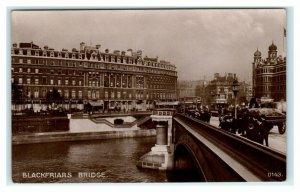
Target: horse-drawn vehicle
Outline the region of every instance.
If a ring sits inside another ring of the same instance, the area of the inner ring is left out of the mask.
[[[219,119],[220,123],[220,128],[224,130],[235,134],[237,132],[251,140],[255,141],[262,144],[265,140],[265,143],[268,147],[268,136],[270,131],[274,126],[278,126],[278,131],[280,134],[284,134],[286,130],[286,115],[273,108],[258,108],[246,109],[246,108],[238,111],[237,119],[234,119],[234,114],[230,113],[222,115]]]

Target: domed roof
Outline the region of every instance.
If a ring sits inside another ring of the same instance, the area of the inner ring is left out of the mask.
[[[272,50],[275,50],[273,51],[277,50],[277,46],[272,42],[272,43],[269,47],[270,52]]]
[[[257,49],[255,53],[254,52],[254,56],[256,56],[260,57],[261,56],[261,52]]]

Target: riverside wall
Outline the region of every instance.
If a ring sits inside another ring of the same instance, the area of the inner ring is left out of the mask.
[[[12,144],[16,145],[17,144],[25,144],[42,143],[53,142],[74,141],[94,140],[109,139],[123,138],[140,137],[144,137],[155,136],[156,134],[156,130],[154,129],[144,129],[142,130],[130,130],[114,131],[92,132],[58,132],[36,133],[32,134],[14,135],[12,137]]]

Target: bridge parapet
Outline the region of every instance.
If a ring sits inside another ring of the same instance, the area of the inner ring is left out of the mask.
[[[175,146],[174,151],[174,170],[193,169],[198,169],[198,181],[236,181],[284,181],[286,178],[286,158],[285,154],[278,152],[267,147],[244,138],[226,132],[201,121],[181,115],[179,115],[174,118],[173,126],[174,130],[174,134],[173,134]]]

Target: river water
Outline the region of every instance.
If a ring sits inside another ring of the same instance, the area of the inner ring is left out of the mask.
[[[151,147],[155,144],[155,137],[145,137],[143,138],[131,138],[87,141],[63,142],[36,144],[16,145],[12,145],[12,177],[14,182],[21,183],[58,182],[109,182],[168,182],[166,172],[154,170],[137,169],[136,163],[142,155],[150,151]]]

